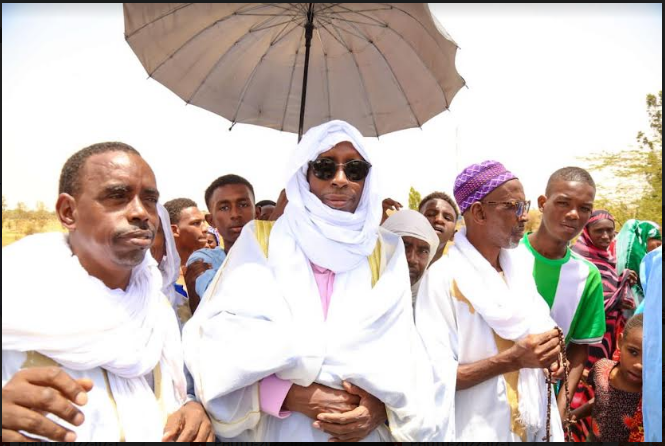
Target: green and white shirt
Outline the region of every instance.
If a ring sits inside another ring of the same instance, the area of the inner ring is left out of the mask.
[[[605,321],[604,300],[601,275],[597,267],[587,260],[567,248],[565,256],[561,259],[549,259],[543,256],[534,249],[529,242],[527,233],[522,240],[520,249],[526,249],[534,260],[533,269],[533,274],[539,293],[545,300],[550,308],[550,315],[563,331],[567,343],[572,342],[578,344],[593,344],[601,341],[606,331]]]

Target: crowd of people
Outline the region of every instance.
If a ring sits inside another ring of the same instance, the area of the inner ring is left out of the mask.
[[[450,185],[453,195],[437,191],[426,196],[414,210],[382,195],[362,135],[347,122],[331,121],[308,130],[285,166],[289,178],[277,200],[257,200],[251,182],[236,174],[221,175],[203,192],[206,212],[188,197],[161,203],[158,182],[150,166],[134,148],[120,142],[99,143],[74,153],[62,167],[56,212],[67,233],[34,234],[3,249],[3,368],[2,441],[558,441],[662,441],[662,255],[660,227],[653,222],[617,222],[608,211],[595,209],[596,184],[589,173],[581,167],[566,167],[553,172],[536,204],[543,218],[535,232],[525,232],[530,206],[518,173],[491,159],[465,168]]]

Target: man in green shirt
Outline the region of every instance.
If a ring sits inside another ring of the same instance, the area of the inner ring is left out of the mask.
[[[571,400],[582,374],[588,354],[588,345],[600,342],[605,332],[604,298],[600,273],[592,263],[571,251],[568,245],[583,229],[592,214],[596,188],[593,179],[586,170],[576,167],[565,167],[554,172],[549,179],[545,194],[538,197],[538,206],[542,213],[542,222],[535,233],[526,233],[521,243],[534,259],[533,272],[538,291],[550,307],[552,317],[561,328],[565,336],[567,357],[570,363],[570,369],[567,390]],[[559,392],[558,405],[562,418],[565,412],[566,398],[564,392]]]

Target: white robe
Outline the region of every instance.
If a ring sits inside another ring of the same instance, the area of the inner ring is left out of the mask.
[[[454,255],[465,237],[464,229],[456,236],[451,255],[445,256],[430,268],[424,277],[416,303],[416,324],[436,370],[449,367],[449,364],[468,364],[495,356],[500,353],[495,332],[471,301],[471,292],[481,292],[485,279],[478,271],[465,275],[462,258]],[[544,419],[546,410],[545,375],[538,369],[524,369],[519,372],[519,390],[516,394],[511,392],[503,374],[466,389],[457,391],[455,397],[455,428],[457,441],[484,442],[522,441],[517,429],[512,429],[511,424],[520,417],[519,405],[527,402],[522,394],[528,394],[530,405],[539,409],[542,427],[537,429],[525,429],[526,441],[541,441],[545,435]],[[519,253],[515,250],[503,250],[500,259],[506,275],[505,282],[491,267],[488,262],[480,268],[485,274],[497,276],[491,278],[492,287],[486,287],[483,298],[496,307],[491,310],[494,326],[506,328],[503,338],[508,340],[520,330],[527,334],[535,331],[542,332],[554,327],[555,323],[549,319],[548,310],[538,294],[529,269],[519,268]],[[551,412],[552,418],[552,441],[563,441],[563,433],[555,397],[552,396]],[[534,391],[524,391],[525,373],[539,373]],[[528,316],[515,322],[517,313]],[[515,299],[502,307],[501,300]],[[503,341],[502,346],[510,345],[510,341]]]
[[[336,273],[328,315],[324,318],[318,291],[308,260],[292,238],[280,239],[274,236],[284,229],[285,219],[279,219],[271,234],[267,261],[256,239],[254,223],[247,224],[183,333],[186,363],[195,378],[197,394],[210,414],[217,435],[242,441],[328,441],[329,435],[312,427],[312,420],[299,413],[280,419],[260,412],[258,381],[272,374],[305,387],[314,382],[341,390],[343,379],[359,386],[385,403],[392,437],[398,441],[451,440],[453,436],[448,417],[453,401],[453,391],[434,391],[431,365],[414,325],[409,280],[403,245],[399,237],[380,229],[384,268],[375,288],[371,287],[372,275],[367,260],[354,270]],[[389,441],[391,437],[386,426],[381,425],[368,437],[367,441]],[[283,281],[303,265],[308,267],[297,281]]]
[[[51,233],[30,236],[3,249],[2,258],[2,376],[3,386],[22,368],[57,365],[74,378],[89,378],[95,383],[88,395],[88,403],[81,408],[86,420],[80,427],[71,426],[54,416],[48,416],[77,433],[77,441],[161,441],[167,416],[181,407],[185,397],[185,382],[178,324],[169,303],[161,291],[161,276],[150,254],[134,269],[127,290],[112,290],[86,272],[71,251],[65,234]]]

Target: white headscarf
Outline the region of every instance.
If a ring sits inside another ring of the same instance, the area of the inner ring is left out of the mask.
[[[160,220],[160,225],[164,233],[165,255],[159,264],[159,269],[162,276],[162,291],[169,300],[172,306],[176,305],[180,295],[175,289],[174,285],[179,278],[180,270],[180,258],[176,248],[175,241],[171,227],[170,218],[167,209],[161,203],[157,203],[157,208]]]
[[[413,237],[427,242],[430,246],[429,258],[426,267],[427,268],[436,254],[439,244],[439,239],[436,232],[426,218],[421,213],[411,209],[405,209],[394,213],[381,225],[386,229],[402,237],[405,236]],[[422,279],[422,276],[418,281],[411,286],[412,296],[412,302],[415,306],[416,299]]]
[[[409,209],[404,209],[394,213],[381,225],[386,229],[402,237],[413,237],[426,242],[430,245],[430,252],[427,266],[432,260],[436,254],[439,244],[439,239],[437,234],[425,216],[415,210]]]
[[[341,142],[349,141],[365,160],[371,163],[369,155],[362,143],[363,138],[359,131],[346,122],[335,120],[310,129],[303,137],[288,165],[286,193],[289,201],[283,216],[287,226],[295,236],[299,246],[313,263],[337,273],[354,269],[370,255],[375,247],[382,214],[381,200],[372,169],[365,180],[364,187],[358,207],[354,213],[332,209],[311,193],[307,179],[308,163]]]

